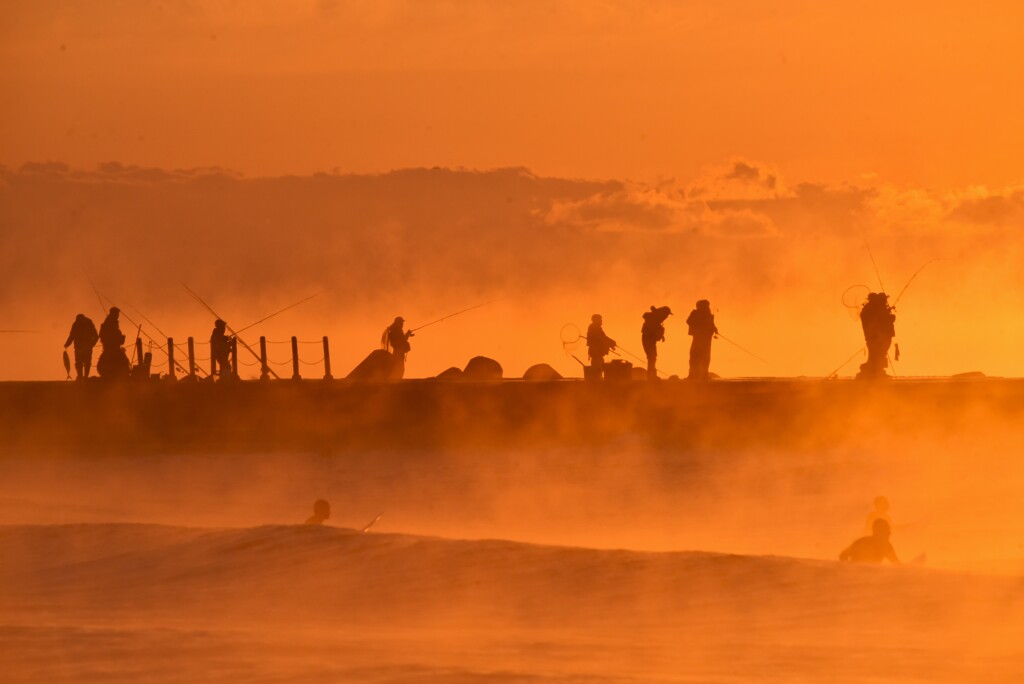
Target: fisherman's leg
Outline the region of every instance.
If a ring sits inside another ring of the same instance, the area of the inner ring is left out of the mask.
[[[711,360],[711,340],[708,340],[702,349],[701,360],[701,366],[702,378],[706,380],[709,379],[710,374],[709,372]]]

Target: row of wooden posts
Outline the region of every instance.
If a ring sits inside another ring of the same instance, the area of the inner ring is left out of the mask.
[[[267,343],[266,338],[261,336],[259,340],[261,373],[259,378],[266,381],[272,375],[277,376],[268,366]],[[177,369],[179,365],[175,359],[175,348],[173,338],[167,338],[168,366],[168,375],[171,380],[177,379]],[[187,338],[188,366],[187,378],[195,380],[197,366],[196,362],[194,337]],[[322,337],[324,372],[323,380],[332,380],[329,343],[328,336]],[[293,380],[302,380],[299,369],[298,338],[292,335],[291,342]],[[231,363],[234,370],[234,375],[238,376],[238,344],[236,339],[232,339],[230,349]],[[143,358],[142,339],[136,339],[136,352],[138,360]],[[211,351],[210,368],[210,377],[214,376],[217,370],[216,363]]]

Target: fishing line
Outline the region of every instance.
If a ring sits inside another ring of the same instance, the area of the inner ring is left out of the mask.
[[[833,379],[837,377],[838,372],[851,362],[856,356],[862,353],[866,350],[866,346],[862,346],[848,358],[838,367],[836,369],[826,376],[826,379]]]
[[[929,265],[938,261],[945,260],[941,256],[930,260],[920,267],[911,277],[900,291],[892,305],[893,309],[910,285],[923,270]]]
[[[715,333],[717,337],[733,345],[742,351],[746,353],[752,357],[768,365],[772,365],[768,361],[757,355],[740,345],[734,341],[726,337],[720,333]]]
[[[882,292],[884,293],[886,290],[883,282],[872,251],[865,235],[864,234],[863,240],[865,246],[867,250],[877,277]]]
[[[499,298],[482,303],[447,315],[443,317],[412,329],[408,332],[414,332],[438,323],[448,319],[462,314],[482,307],[501,300]]]

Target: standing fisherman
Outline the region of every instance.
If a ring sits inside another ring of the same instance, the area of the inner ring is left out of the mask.
[[[602,378],[604,373],[605,356],[616,347],[615,341],[606,335],[602,328],[603,320],[601,314],[594,314],[586,335],[588,351],[592,367],[596,369],[597,379]]]
[[[78,380],[88,379],[92,363],[92,351],[99,338],[96,328],[92,320],[80,313],[76,317],[64,346],[65,350],[74,342],[75,360],[75,367]]]
[[[888,352],[895,334],[894,324],[895,316],[887,301],[888,295],[883,292],[868,294],[867,301],[861,310],[860,315],[868,353],[868,359],[861,366],[857,378],[874,379],[888,377],[885,370],[888,365]]]
[[[689,361],[689,371],[688,378],[695,380],[707,380],[709,376],[709,370],[711,355],[711,343],[713,338],[718,332],[710,306],[709,300],[702,300],[696,301],[696,307],[689,315],[686,321],[689,334],[692,338]]]
[[[130,363],[123,347],[125,336],[119,329],[119,311],[118,307],[112,307],[101,325],[98,336],[103,349],[97,364],[97,369],[101,377],[116,379],[128,377],[131,371]]]
[[[227,379],[236,374],[231,367],[230,354],[234,338],[226,334],[226,321],[217,318],[210,338],[211,358],[211,378],[219,373],[221,380]]]
[[[406,356],[411,349],[408,339],[414,335],[413,330],[403,331],[404,318],[398,316],[394,321],[384,332],[382,341],[384,348],[390,351],[394,360],[390,379],[401,380],[404,374]]]
[[[643,314],[644,322],[642,328],[642,344],[647,356],[647,369],[648,381],[657,379],[656,363],[657,353],[657,343],[664,340],[665,329],[664,322],[672,312],[668,306],[657,307],[651,306],[650,311]]]

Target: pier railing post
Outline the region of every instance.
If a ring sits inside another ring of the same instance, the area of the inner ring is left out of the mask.
[[[323,335],[323,347],[324,369],[325,371],[324,380],[332,380],[331,369],[330,354],[328,337]]]
[[[236,378],[241,377],[239,376],[238,353],[238,345],[237,338],[232,337],[230,345],[231,363],[231,371],[230,376]]]
[[[299,367],[298,344],[297,337],[293,336],[291,338],[292,357],[293,373],[292,380],[302,380],[299,371]]]
[[[261,336],[259,339],[260,347],[260,353],[261,369],[260,380],[269,380],[269,369],[267,357],[267,345],[265,336]]]
[[[189,378],[194,380],[196,377],[196,371],[195,356],[194,341],[193,337],[187,337],[187,347],[189,363]]]
[[[136,357],[136,362],[138,367],[143,367],[144,365],[143,346],[141,338],[137,337],[135,341]]]
[[[168,368],[168,378],[171,380],[176,380],[176,372],[174,352],[174,342],[172,337],[167,337],[167,344]]]

